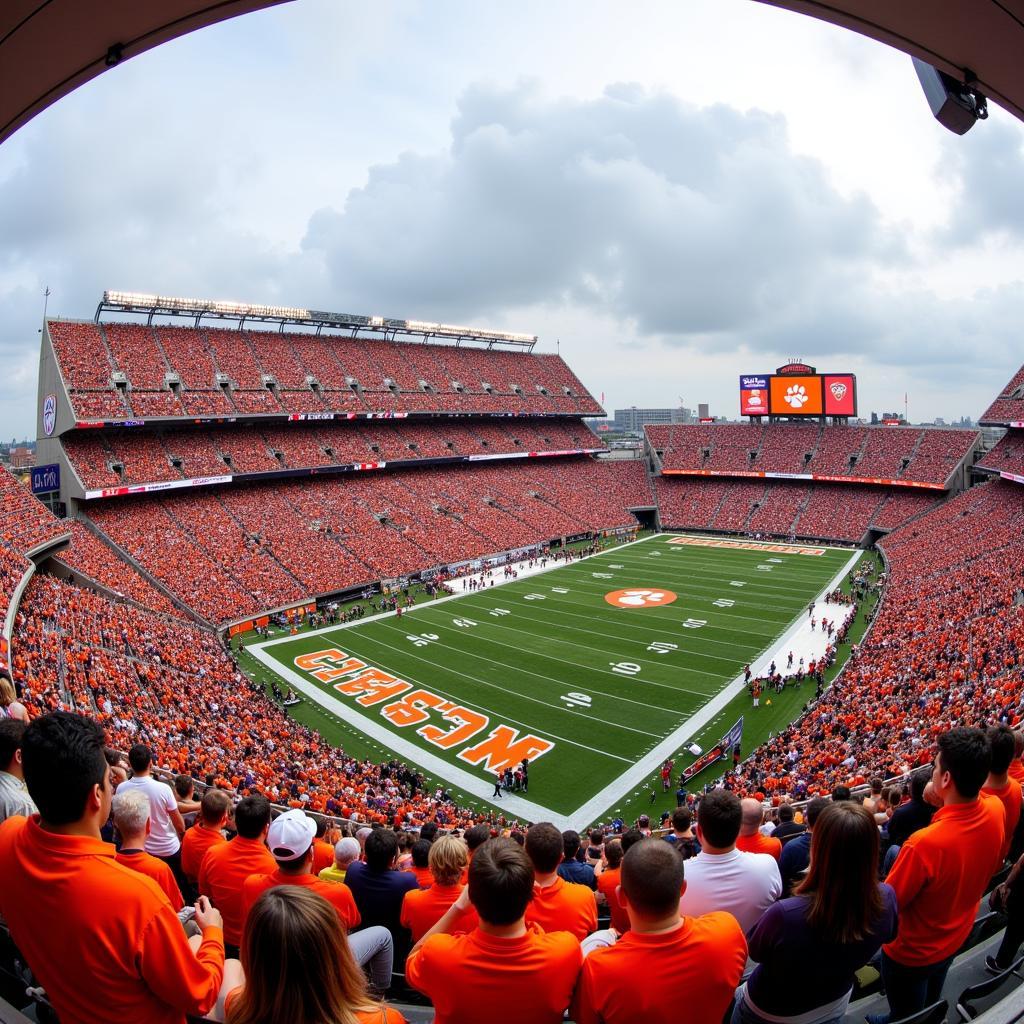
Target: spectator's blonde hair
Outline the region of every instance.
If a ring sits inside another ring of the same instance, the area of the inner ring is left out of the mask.
[[[0,707],[8,707],[17,700],[17,696],[16,691],[12,683],[5,676],[0,676]]]
[[[442,836],[431,845],[428,863],[429,869],[436,883],[440,885],[453,885],[458,882],[469,861],[468,847],[463,840],[452,836]]]
[[[137,789],[128,788],[115,793],[112,802],[112,807],[114,822],[117,829],[122,835],[136,835],[144,831],[146,824],[150,817],[150,805],[149,800],[145,793]]]

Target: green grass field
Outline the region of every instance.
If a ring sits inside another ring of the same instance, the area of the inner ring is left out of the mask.
[[[529,795],[496,802],[507,813],[581,824],[604,818],[648,795],[650,779],[665,756],[674,756],[678,769],[693,759],[679,751],[695,736],[711,744],[744,712],[776,720],[775,708],[752,710],[735,679],[804,616],[807,604],[845,570],[856,552],[822,548],[814,555],[687,545],[661,534],[515,582],[422,605],[398,619],[393,615],[250,645],[252,657],[302,693],[309,720],[331,741],[359,731],[376,757],[394,754],[421,766],[431,778],[446,780],[457,794],[485,801],[492,789],[494,765],[531,757]],[[607,595],[631,589],[653,593],[625,594],[626,605],[608,603]],[[756,721],[749,724],[751,741],[765,738]]]

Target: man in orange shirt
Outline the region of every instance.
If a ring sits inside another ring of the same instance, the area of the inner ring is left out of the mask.
[[[322,896],[333,906],[347,931],[359,925],[361,918],[350,889],[346,884],[323,881],[313,874],[315,821],[296,808],[281,814],[270,824],[267,835],[267,845],[276,863],[276,870],[268,873],[254,873],[245,880],[242,887],[242,931],[244,937],[245,921],[253,904],[264,891],[278,885],[292,884],[308,888]]]
[[[611,919],[611,927],[621,934],[629,929],[629,919],[618,898],[618,888],[620,884],[621,866],[624,854],[621,841],[617,839],[610,839],[604,843],[601,872],[596,876],[598,891],[604,898],[609,908]]]
[[[988,737],[979,729],[955,728],[939,737],[932,778],[924,798],[939,807],[930,824],[906,838],[886,881],[895,890],[899,913],[899,929],[896,939],[883,947],[882,972],[891,1014],[870,1017],[871,1024],[878,1024],[912,1015],[938,999],[951,961],[970,931],[982,895],[989,880],[1001,864],[1005,833],[1005,813],[999,800],[979,798],[980,790],[988,775],[991,753]]]
[[[205,854],[199,872],[199,890],[213,901],[223,915],[225,941],[230,953],[236,952],[240,943],[243,923],[242,892],[243,883],[252,874],[273,872],[278,865],[265,844],[271,811],[268,799],[258,794],[241,799],[235,809],[235,826],[238,834],[229,842],[211,847]]]
[[[736,848],[747,853],[770,854],[777,862],[781,859],[782,845],[780,840],[763,835],[759,831],[764,815],[762,804],[758,800],[751,798],[744,798],[741,802],[742,809],[741,830],[736,842]]]
[[[1024,755],[1024,733],[1016,729],[1013,733],[1015,742],[1014,751],[1014,755],[1008,770],[1009,776],[1024,787],[1024,761],[1022,761],[1022,755]]]
[[[413,987],[429,996],[435,1006],[435,1024],[476,1024],[495,1007],[518,1024],[559,1024],[572,995],[581,964],[579,943],[568,933],[546,933],[525,921],[525,913],[534,892],[534,871],[525,853],[512,839],[495,838],[478,848],[469,867],[469,885],[441,919],[416,943],[406,962],[406,979]],[[473,907],[479,916],[479,926],[469,934],[450,935],[463,913]]]
[[[468,861],[468,851],[464,840],[452,836],[443,836],[434,843],[429,845],[429,867],[432,883],[431,887],[408,891],[404,896],[400,919],[402,925],[410,930],[414,942],[419,940],[445,913],[456,902],[462,891],[460,880]],[[477,925],[477,914],[471,909],[454,923],[452,931],[472,931]]]
[[[166,895],[173,909],[177,912],[183,907],[184,901],[172,871],[166,862],[145,852],[144,843],[149,830],[150,814],[150,803],[145,793],[135,790],[125,790],[114,795],[112,802],[114,823],[121,840],[121,847],[116,856],[117,862],[154,880]]]
[[[243,938],[245,933],[245,923],[254,904],[265,891],[276,886],[293,885],[308,889],[324,898],[334,909],[346,931],[357,927],[362,921],[351,890],[345,883],[325,881],[312,874],[316,823],[301,810],[293,809],[278,816],[270,825],[267,834],[267,844],[276,864],[276,871],[250,875],[242,885],[242,904]],[[391,985],[394,954],[393,940],[386,927],[374,926],[349,934],[348,943],[354,958],[368,973],[371,986],[379,995]]]
[[[1003,851],[1004,860],[1009,851],[1021,814],[1021,810],[1024,794],[1020,784],[1009,777],[1008,771],[1013,758],[1015,744],[1013,732],[1005,726],[989,728],[987,733],[992,752],[992,757],[988,775],[982,793],[1000,800],[1006,813],[1006,833]]]
[[[561,832],[552,824],[544,822],[531,826],[526,835],[525,850],[534,868],[535,880],[534,897],[526,911],[526,923],[535,923],[546,932],[569,931],[579,942],[597,928],[597,910],[595,893],[588,886],[567,882],[557,874],[557,869],[564,856],[564,843]]]
[[[316,835],[314,842],[314,856],[312,874],[317,875],[323,870],[333,865],[334,861],[334,845],[325,839],[327,828],[327,819],[321,818],[315,819]]]
[[[181,857],[182,872],[192,885],[197,885],[199,873],[205,854],[211,847],[219,845],[227,841],[222,831],[227,824],[230,807],[230,797],[225,791],[218,789],[210,789],[203,796],[200,803],[199,817],[195,825],[187,830],[182,840]]]
[[[429,860],[432,844],[426,840],[418,839],[413,844],[410,851],[411,863],[403,869],[414,875],[421,890],[430,888],[433,883],[433,877],[429,865]],[[466,863],[468,865],[468,854]],[[463,840],[463,849],[465,845]]]
[[[104,756],[105,735],[95,721],[72,713],[56,712],[32,721],[23,739],[24,774],[31,795],[40,811],[38,818],[11,817],[0,828],[0,910],[16,942],[64,1024],[90,1024],[96,1020],[145,1021],[149,1024],[184,1024],[185,1015],[203,1016],[215,1005],[224,974],[224,949],[220,915],[204,898],[197,902],[195,920],[203,934],[194,951],[165,895],[153,881],[116,863],[114,847],[100,839],[100,828],[108,820],[111,803],[110,771]]]
[[[720,1021],[730,1005],[746,964],[747,944],[735,917],[726,912],[713,912],[696,918],[679,916],[679,894],[684,887],[684,861],[667,843],[648,837],[630,848],[623,859],[620,895],[630,921],[630,930],[612,946],[595,950],[585,959],[571,1016],[580,1024],[643,1024],[663,1018],[666,1007],[685,1007],[685,1018],[697,1021]]]

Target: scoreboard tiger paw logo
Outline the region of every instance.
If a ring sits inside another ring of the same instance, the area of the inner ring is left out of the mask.
[[[618,590],[605,594],[605,601],[613,606],[623,608],[646,608],[657,607],[670,604],[677,600],[677,595],[673,592],[661,589],[634,588]]]
[[[808,402],[809,398],[803,385],[791,385],[787,390],[784,399],[794,410],[799,410]]]
[[[830,384],[829,389],[831,393],[837,402],[841,402],[847,393],[848,389],[847,384],[837,381]]]

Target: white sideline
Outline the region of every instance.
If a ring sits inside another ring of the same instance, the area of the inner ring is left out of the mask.
[[[746,687],[742,673],[615,780],[569,814],[558,814],[543,806],[513,793],[505,793],[500,800],[491,800],[494,783],[435,755],[353,708],[304,678],[293,669],[270,657],[265,649],[280,643],[296,641],[296,636],[289,635],[245,647],[258,661],[335,717],[344,721],[400,757],[421,767],[440,780],[486,802],[503,813],[530,821],[551,821],[562,830],[586,825],[650,774]],[[789,628],[750,665],[755,675],[765,672],[773,659],[780,657],[794,639],[807,626],[802,608]],[[815,599],[818,603],[839,585],[864,552],[857,549],[843,567]],[[391,611],[299,634],[303,637],[331,632],[394,615]],[[481,591],[467,591],[423,604],[427,608]],[[611,549],[619,550],[669,535],[658,533]],[[558,561],[553,565],[537,571],[531,575],[575,564]],[[507,581],[495,579],[496,587]],[[589,555],[575,561],[581,561],[594,556]]]

